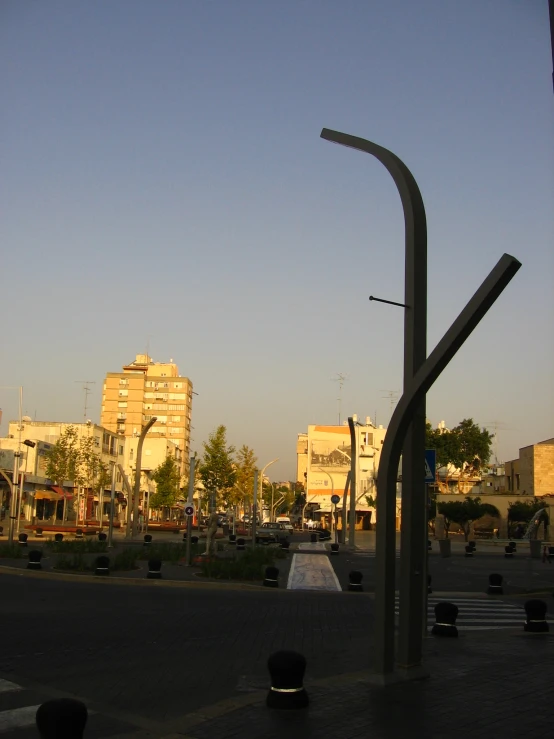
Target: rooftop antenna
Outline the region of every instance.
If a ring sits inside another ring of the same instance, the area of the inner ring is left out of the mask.
[[[342,393],[342,389],[345,383],[348,379],[347,375],[342,373],[336,373],[336,377],[332,378],[331,377],[331,381],[338,382],[339,384],[339,397],[337,398],[338,404],[338,424],[340,427],[341,421],[341,411]]]
[[[74,381],[82,384],[83,389],[84,393],[84,423],[88,422],[87,421],[88,397],[88,395],[92,392],[88,386],[94,384],[96,384],[95,381]]]
[[[398,400],[399,391],[394,390],[382,390],[388,394],[384,396],[381,397],[389,400],[390,406],[390,412],[391,418],[393,413],[394,407]]]
[[[492,430],[494,438],[493,446],[494,452],[495,462],[498,466],[499,462],[498,457],[498,432],[511,430],[504,422],[495,420],[493,421],[485,422],[485,428]]]

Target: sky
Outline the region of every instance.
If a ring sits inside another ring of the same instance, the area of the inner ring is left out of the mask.
[[[367,300],[370,294],[402,303],[404,292],[404,221],[397,189],[383,166],[370,156],[321,140],[324,127],[367,138],[397,154],[411,170],[423,194],[428,224],[428,353],[434,347],[504,252],[519,258],[523,267],[427,395],[427,418],[453,427],[465,417],[498,431],[495,452],[501,461],[517,457],[519,448],[554,436],[554,252],[553,245],[554,161],[552,65],[547,0],[284,0],[278,4],[263,0],[80,0],[4,0],[0,9],[0,62],[2,89],[0,189],[4,327],[0,406],[3,410],[2,436],[18,413],[16,387],[23,386],[23,413],[39,420],[83,421],[83,381],[91,381],[87,417],[99,422],[103,378],[148,349],[155,362],[173,359],[194,384],[192,448],[200,453],[209,433],[224,423],[230,444],[253,446],[261,466],[278,457],[268,474],[273,481],[296,478],[296,438],[310,424],[338,424],[339,375],[347,376],[341,392],[341,422],[354,413],[387,426],[391,413],[390,393],[402,389],[403,308]]]

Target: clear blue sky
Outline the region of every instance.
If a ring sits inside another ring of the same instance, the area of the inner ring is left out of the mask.
[[[4,1],[0,13],[0,59],[3,99],[1,149],[3,356],[0,385],[24,385],[24,412],[40,420],[83,420],[83,392],[77,380],[93,380],[90,417],[98,421],[103,377],[149,347],[156,362],[173,358],[195,385],[193,449],[219,424],[226,424],[231,443],[254,446],[261,464],[280,456],[271,478],[294,478],[296,435],[310,424],[337,421],[337,372],[349,375],[343,391],[343,414],[373,415],[386,426],[391,412],[386,394],[402,386],[402,309],[367,301],[369,293],[393,300],[403,299],[403,217],[396,188],[382,166],[370,157],[319,140],[323,126],[368,138],[394,151],[406,162],[420,185],[427,211],[429,235],[429,350],[434,346],[504,251],[520,258],[524,267],[428,395],[428,418],[452,425],[469,416],[482,425],[500,421],[499,457],[513,458],[519,447],[554,436],[553,278],[554,106],[547,0],[496,0],[287,0],[277,3],[254,0]],[[17,392],[2,390],[3,427],[17,415]]]

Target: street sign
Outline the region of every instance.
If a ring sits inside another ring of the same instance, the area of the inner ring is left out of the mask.
[[[425,450],[425,483],[431,483],[435,482],[436,478],[436,450],[432,449],[433,450]]]
[[[331,496],[331,502],[335,505],[337,505],[340,501],[340,496],[335,494]]]
[[[186,516],[193,516],[194,514],[194,510],[195,510],[193,505],[186,505],[184,509],[184,512]]]

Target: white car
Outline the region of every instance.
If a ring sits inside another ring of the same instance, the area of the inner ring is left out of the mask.
[[[289,517],[284,516],[280,516],[276,517],[276,523],[278,523],[283,524],[288,533],[292,535],[294,532],[294,528],[291,522]]]

